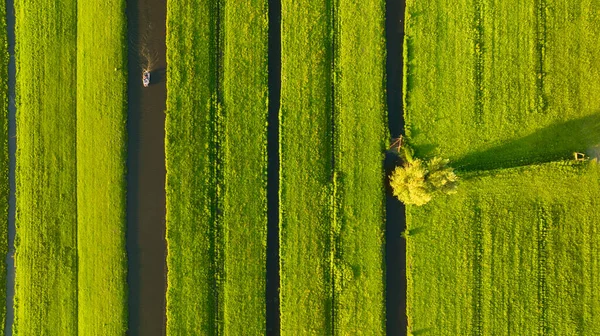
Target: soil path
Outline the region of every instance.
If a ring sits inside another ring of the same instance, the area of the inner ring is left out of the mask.
[[[146,336],[165,335],[166,246],[165,237],[165,159],[164,152],[166,93],[165,77],[166,73],[166,2],[162,0],[132,0],[127,2],[128,35],[129,39],[128,52],[128,136],[127,219],[128,224],[127,237],[129,300],[129,335],[141,335]],[[148,65],[150,59],[151,84],[147,89],[142,86],[142,72]]]
[[[6,15],[9,59],[8,70],[8,93],[9,97],[8,114],[8,119],[9,123],[8,128],[9,137],[8,141],[9,149],[9,197],[8,230],[8,253],[6,257],[7,276],[6,283],[6,314],[5,335],[11,336],[14,322],[14,308],[13,304],[14,296],[15,274],[14,259],[15,247],[14,243],[15,235],[15,191],[16,187],[15,180],[16,126],[15,83],[16,85],[15,50],[15,23],[14,0],[6,0]]]
[[[406,226],[405,206],[394,197],[388,184],[386,204],[386,288],[387,335],[406,335],[407,329],[406,306],[406,242],[401,235]],[[386,0],[387,76],[387,87],[388,119],[390,134],[395,138],[404,133],[404,120],[402,82],[403,84],[403,44],[404,38],[405,0]],[[388,153],[385,163],[386,172],[388,176],[396,165],[399,157]]]

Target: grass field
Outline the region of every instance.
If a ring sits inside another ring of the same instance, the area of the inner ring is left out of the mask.
[[[406,77],[406,111],[407,133],[421,156],[440,155],[451,158],[458,166],[467,170],[504,167],[567,158],[575,151],[584,151],[590,146],[596,144],[600,115],[600,97],[592,93],[597,92],[600,85],[594,78],[600,77],[600,68],[594,67],[600,56],[593,51],[600,32],[600,26],[593,24],[599,15],[593,9],[598,1],[564,2],[552,0],[503,2],[487,0],[462,0],[454,3],[431,4],[417,1],[407,1],[406,40],[407,44]]]
[[[78,331],[80,335],[125,335],[127,328],[127,259],[125,247],[126,220],[125,216],[126,128],[127,111],[126,106],[126,45],[125,0],[102,1],[82,0],[77,3],[77,127],[76,132],[77,154],[77,250],[79,259],[78,270]]]
[[[30,2],[16,2],[16,93],[17,114],[16,191],[15,318],[14,333],[24,335],[42,335],[46,334],[67,335],[77,334],[77,234],[76,98],[76,59],[77,3],[73,1],[54,1],[41,0]]]
[[[0,85],[0,135],[3,140],[0,143],[0,223],[3,223],[0,233],[0,255],[5,256],[8,251],[8,210],[9,188],[9,168],[8,135],[8,65],[9,61],[6,24],[6,6],[0,6],[0,46],[0,78],[2,78]],[[1,283],[5,283],[6,279],[6,262],[0,263],[0,279]],[[6,320],[6,307],[4,304],[0,309],[0,326],[4,328]],[[0,291],[0,302],[6,302],[6,292],[3,287]]]
[[[384,221],[385,217],[383,157],[388,136],[386,125],[387,119],[385,100],[385,2],[380,0],[357,1],[337,0],[334,15],[336,26],[335,48],[334,127],[335,214],[333,223],[335,257],[332,265],[334,272],[334,334],[339,335],[357,335],[363,333],[385,335]]]
[[[594,51],[600,30],[597,25],[599,1],[563,2],[554,0],[503,2],[488,0],[472,0],[449,3],[426,4],[415,0],[407,2],[405,104],[408,136],[420,156],[436,155],[450,158],[464,178],[457,195],[441,198],[422,208],[407,207],[407,252],[409,332],[441,334],[590,334],[599,327],[596,281],[598,240],[594,238],[600,169],[595,162],[576,164],[564,161],[539,165],[544,162],[572,158],[575,151],[598,155],[596,147],[600,142],[600,98],[596,95],[599,57]]]
[[[268,93],[267,80],[268,0],[252,0],[248,2],[226,0],[222,2],[221,38],[222,42],[222,99],[220,144],[222,168],[222,191],[219,197],[221,212],[223,264],[222,299],[219,305],[223,310],[222,333],[232,335],[261,335],[266,333],[266,236],[267,232],[266,167],[266,132]]]
[[[233,1],[196,1],[168,4],[167,43],[168,80],[166,157],[167,161],[167,231],[168,249],[167,334],[175,335],[223,333],[238,334],[264,334],[266,329],[265,302],[266,218],[267,29],[267,1],[255,0],[251,6]]]
[[[311,0],[294,1],[284,0],[282,4],[282,35],[280,133],[280,287],[281,334],[286,335],[313,334],[332,334],[333,301],[332,265],[334,253],[332,247],[333,192],[332,89],[332,41],[330,36],[332,25],[331,9],[327,2]]]
[[[216,44],[215,37],[216,7],[213,1],[198,0],[184,3],[167,2],[167,62],[169,75],[167,79],[166,145],[166,200],[167,204],[166,223],[168,282],[166,302],[167,316],[167,335],[210,334],[216,331],[217,307],[215,249],[216,213],[217,199],[215,153],[217,105],[216,98],[217,91]]]
[[[544,334],[592,334],[600,325],[600,305],[597,299],[600,294],[597,275],[600,270],[597,253],[600,243],[596,225],[600,219],[599,214],[595,211],[600,204],[597,196],[600,192],[600,168],[596,162],[579,164],[557,163],[495,171],[488,174],[475,173],[465,177],[458,194],[438,199],[423,207],[408,207],[408,303],[409,331],[415,334],[419,331],[442,335],[491,334],[521,335]]]

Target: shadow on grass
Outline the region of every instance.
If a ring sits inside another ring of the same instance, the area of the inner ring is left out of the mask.
[[[532,164],[572,158],[575,151],[585,153],[590,148],[600,144],[600,112],[578,119],[554,124],[521,138],[509,141],[502,145],[483,151],[470,154],[455,161],[452,165],[458,170],[463,171],[486,170],[524,166]]]

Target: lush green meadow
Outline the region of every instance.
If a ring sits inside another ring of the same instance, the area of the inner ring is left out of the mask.
[[[420,330],[439,335],[489,334],[516,335],[551,334],[555,335],[592,334],[600,327],[600,304],[597,299],[600,289],[597,285],[597,276],[600,271],[597,252],[600,247],[597,224],[600,220],[600,215],[595,211],[600,205],[600,168],[596,162],[578,164],[561,162],[465,175],[458,194],[437,199],[423,207],[409,207],[407,212],[408,226],[407,262],[409,331],[417,335]]]
[[[383,159],[382,154],[385,150],[388,137],[385,98],[385,2],[380,0],[357,1],[339,0],[334,13],[335,23],[335,42],[334,131],[334,209],[333,230],[335,242],[333,249],[335,254],[333,263],[334,275],[334,334],[339,335],[356,335],[367,332],[371,335],[385,335],[385,284],[384,235],[385,211]]]
[[[14,333],[24,335],[39,335],[50,334],[73,335],[78,333],[77,316],[77,176],[76,153],[76,71],[77,1],[40,1],[15,2],[16,22],[16,96],[17,113],[16,117],[18,145],[16,155],[16,197],[15,312]]]
[[[0,223],[3,223],[0,233],[0,255],[5,256],[8,251],[8,214],[9,192],[9,158],[8,139],[9,135],[8,130],[8,65],[9,61],[6,24],[6,6],[0,6],[0,78],[3,78],[0,82],[0,135],[3,140],[0,143]],[[6,279],[6,262],[0,263],[0,279],[1,283],[5,283]],[[6,320],[6,306],[4,305],[0,310],[0,326],[4,327]],[[0,291],[0,302],[6,302],[6,291],[3,287]]]
[[[266,144],[266,129],[268,102],[267,70],[268,16],[267,0],[253,0],[245,2],[226,0],[222,2],[222,19],[220,28],[222,43],[222,86],[221,131],[219,136],[221,152],[222,189],[220,196],[222,235],[222,299],[219,304],[222,309],[222,333],[230,335],[264,335],[266,331],[266,246],[267,225],[266,172],[267,163]]]
[[[568,158],[575,151],[583,151],[598,142],[597,132],[600,118],[600,96],[594,93],[600,89],[598,63],[600,56],[594,51],[600,34],[600,28],[597,24],[598,13],[593,8],[599,4],[596,0],[565,2],[553,0],[537,1],[519,1],[464,0],[448,3],[431,4],[412,0],[407,2],[406,37],[406,115],[407,133],[420,156],[440,155],[451,158],[457,166],[466,169],[493,168]]]
[[[332,270],[334,258],[332,221],[334,217],[333,154],[333,141],[332,62],[333,58],[331,32],[332,26],[332,12],[328,2],[309,0],[298,1],[282,0],[281,35],[282,52],[281,68],[280,147],[280,299],[281,331],[283,335],[317,334],[321,335],[333,333],[333,275]]]
[[[573,158],[573,152],[595,153],[594,146],[600,144],[600,99],[597,94],[600,71],[595,65],[600,59],[594,49],[600,36],[597,9],[599,1],[564,2],[555,0],[501,2],[489,0],[466,0],[458,2],[430,4],[417,1],[407,1],[405,67],[405,103],[406,131],[419,156],[448,156],[463,178],[457,195],[440,198],[422,208],[407,207],[407,260],[409,333],[428,332],[439,334],[589,334],[598,329],[599,319],[595,275],[598,271],[596,228],[599,168],[596,162],[576,163],[564,161],[539,165],[544,162]]]
[[[167,42],[168,82],[166,141],[167,179],[167,233],[168,247],[167,334],[176,335],[224,333],[233,334],[264,334],[266,329],[265,302],[266,224],[266,136],[267,100],[267,1],[253,0],[252,5],[231,1],[198,1],[183,3],[168,2]]]
[[[125,0],[98,1],[94,0],[79,0],[77,6],[77,117],[76,132],[77,154],[77,239],[78,265],[78,331],[80,335],[124,335],[127,329],[127,259],[125,245],[126,221],[126,204],[125,181],[126,165],[126,78],[126,31]]]
[[[281,334],[356,334],[367,330],[372,334],[385,334],[385,296],[383,246],[384,223],[383,156],[387,136],[385,102],[384,2],[376,0],[357,3],[345,0],[332,2],[304,1],[282,1],[282,73],[280,130],[280,264]]]

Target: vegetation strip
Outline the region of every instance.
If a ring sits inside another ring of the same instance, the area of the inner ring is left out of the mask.
[[[167,331],[169,335],[199,333],[264,334],[266,329],[266,267],[267,214],[266,209],[266,133],[268,90],[267,63],[268,8],[266,0],[253,0],[251,6],[233,1],[193,1],[188,4],[168,4],[167,62],[169,70],[167,112],[167,228],[168,250]],[[204,17],[201,24],[196,24],[199,17]],[[205,265],[199,272],[198,265]]]
[[[16,118],[18,146],[16,157],[16,237],[15,322],[13,330],[14,334],[31,335],[53,334],[58,335],[73,335],[78,333],[77,312],[77,213],[76,116],[76,57],[77,1],[63,1],[37,0],[30,2],[15,2],[16,22],[16,99],[17,113]]]
[[[382,155],[386,148],[386,141],[389,137],[386,127],[385,64],[385,1],[371,0],[359,2],[348,0],[337,0],[334,12],[334,56],[334,132],[333,136],[334,170],[334,204],[335,216],[332,225],[335,258],[333,263],[334,283],[334,331],[335,335],[359,334],[367,330],[372,334],[385,335],[385,275],[384,256],[385,194],[383,182],[385,178]]]
[[[77,4],[78,12],[77,41],[77,227],[78,275],[78,334],[124,335],[127,330],[127,257],[125,251],[126,213],[125,170],[127,136],[126,131],[126,39],[125,0],[112,0],[100,2],[92,0],[80,0]],[[106,14],[98,16],[100,12]]]
[[[332,174],[332,119],[331,73],[332,69],[331,10],[327,3],[313,0],[292,1],[282,0],[282,69],[280,124],[280,275],[281,333],[285,335],[308,334],[332,334],[332,298],[330,239],[333,211],[332,197],[333,193]]]
[[[9,65],[8,36],[7,24],[6,5],[3,3],[0,7],[0,77],[2,80],[0,82],[0,136],[2,140],[0,143],[0,223],[3,223],[0,233],[0,255],[5,256],[8,252],[9,200],[10,187],[9,182],[9,135],[8,131],[9,125],[9,73],[8,69]],[[3,331],[8,323],[12,323],[12,321],[7,321],[7,306],[3,304],[0,308],[0,323]],[[0,263],[0,282],[5,283],[7,277],[7,263]],[[0,286],[0,300],[5,303],[7,298],[6,286]]]

